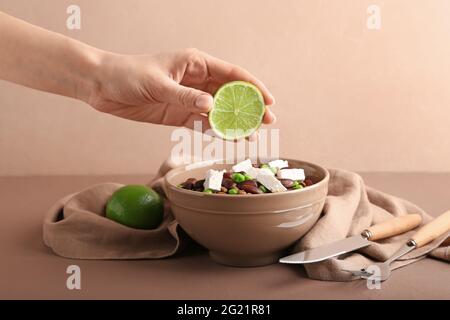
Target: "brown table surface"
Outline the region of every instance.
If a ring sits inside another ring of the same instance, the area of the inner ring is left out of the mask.
[[[59,197],[98,182],[145,183],[149,177],[141,176],[76,176],[72,177],[0,177],[0,201],[1,209],[0,240],[0,299],[218,299],[450,299],[450,266],[444,262],[428,258],[394,272],[389,280],[383,283],[380,290],[368,290],[365,281],[355,281],[346,283],[309,280],[301,266],[273,265],[255,268],[236,268],[219,265],[211,261],[204,250],[194,245],[181,255],[169,259],[137,261],[86,261],[66,259],[56,256],[43,244],[41,225],[45,211]],[[388,192],[408,199],[416,203],[433,215],[437,215],[450,207],[450,173],[364,173],[363,176],[368,184]],[[81,271],[81,290],[67,290],[66,285],[66,267],[72,264],[80,265]]]

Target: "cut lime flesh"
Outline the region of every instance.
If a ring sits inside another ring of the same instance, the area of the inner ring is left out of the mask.
[[[209,114],[209,121],[212,129],[220,138],[228,140],[235,140],[247,137],[256,131],[261,125],[265,110],[265,106],[263,96],[257,87],[250,83],[242,81],[233,81],[222,86],[216,93],[214,97],[214,105],[212,110]]]

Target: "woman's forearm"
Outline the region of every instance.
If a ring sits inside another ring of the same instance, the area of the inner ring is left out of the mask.
[[[96,75],[96,69],[101,61],[102,51],[64,36],[35,26],[0,12],[0,78],[33,88],[86,101],[97,84]]]

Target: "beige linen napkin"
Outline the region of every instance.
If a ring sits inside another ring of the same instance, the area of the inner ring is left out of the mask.
[[[43,226],[44,242],[57,254],[64,257],[83,259],[152,259],[169,257],[182,250],[188,238],[170,213],[170,204],[165,201],[165,218],[160,227],[155,230],[137,230],[119,224],[104,217],[105,205],[113,192],[123,185],[115,183],[103,183],[88,188],[59,200],[47,212]],[[322,216],[316,224],[294,247],[294,251],[304,250],[320,246],[361,232],[372,224],[381,222],[391,217],[420,212],[426,222],[432,218],[412,203],[367,187],[359,175],[342,170],[332,170],[330,173],[329,191]],[[391,255],[411,236],[412,231],[400,236],[385,240],[343,257],[329,259],[323,262],[305,265],[308,276],[315,279],[341,281],[356,279],[351,273],[342,270],[358,270],[376,261],[383,261]],[[446,235],[421,248],[413,251],[393,264],[394,269],[421,259],[427,255],[450,262],[450,241],[443,246],[439,247],[450,235]],[[156,178],[149,184],[159,192],[163,193],[161,186],[162,178],[167,171],[176,166],[176,162],[166,161],[161,167]]]
[[[165,204],[165,212],[163,222],[156,230],[141,230],[130,228],[115,222],[105,217],[105,206],[114,191],[123,186],[122,184],[112,183],[102,183],[90,187],[75,194],[70,195],[56,202],[49,210],[44,219],[43,232],[44,243],[60,256],[79,259],[152,259],[170,257],[183,248],[187,237],[173,218],[170,212],[167,201]]]
[[[316,224],[294,247],[294,252],[315,248],[360,233],[371,225],[379,223],[393,217],[414,213],[422,214],[423,223],[429,222],[432,218],[417,206],[407,201],[371,188],[365,185],[363,179],[357,174],[343,170],[331,169],[328,195],[325,204],[322,217]],[[415,231],[410,231],[401,235],[387,239],[375,242],[370,246],[349,254],[313,264],[306,264],[305,268],[309,277],[314,279],[340,281],[347,281],[355,278],[347,270],[358,270],[378,261],[384,261],[391,256],[413,235]],[[396,269],[421,259],[428,255],[450,262],[450,246],[439,247],[450,235],[448,233],[423,247],[412,251],[391,264],[391,269]]]

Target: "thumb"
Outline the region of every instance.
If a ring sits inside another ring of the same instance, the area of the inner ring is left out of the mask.
[[[170,81],[166,86],[166,101],[194,113],[203,113],[207,112],[212,108],[213,102],[213,97],[209,94],[200,90],[195,89],[184,86],[179,84],[174,81]]]

